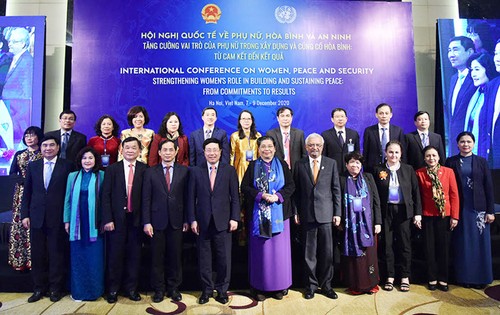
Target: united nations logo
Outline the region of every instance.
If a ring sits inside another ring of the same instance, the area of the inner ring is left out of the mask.
[[[217,22],[220,18],[222,13],[220,9],[217,5],[213,4],[208,4],[203,7],[203,8],[201,12],[202,18],[205,20],[206,24],[211,23],[212,23],[216,24]]]
[[[296,9],[293,7],[285,5],[281,6],[280,6],[275,9],[275,17],[277,21],[284,24],[285,23],[292,23],[295,21],[297,14]]]

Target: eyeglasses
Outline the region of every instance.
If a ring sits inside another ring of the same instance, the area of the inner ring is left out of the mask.
[[[320,148],[323,147],[323,144],[307,144],[307,146],[313,148],[311,147],[316,147]]]

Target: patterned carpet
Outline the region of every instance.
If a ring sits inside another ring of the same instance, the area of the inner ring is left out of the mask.
[[[302,296],[302,292],[297,290],[290,290],[289,294],[281,301],[270,299],[258,303],[248,297],[248,293],[242,292],[233,292],[227,305],[222,305],[212,299],[206,305],[197,305],[198,292],[183,292],[183,302],[175,303],[167,299],[160,303],[151,303],[151,293],[143,294],[141,302],[133,302],[121,296],[116,304],[109,304],[102,298],[93,302],[75,302],[67,295],[60,301],[54,304],[47,298],[31,304],[27,303],[28,293],[0,293],[0,314],[111,314],[153,314],[157,315],[164,314],[276,314],[283,315],[306,314],[460,314],[472,315],[477,314],[500,314],[500,281],[496,280],[490,287],[485,290],[468,289],[450,285],[450,292],[429,291],[422,285],[412,285],[410,293],[404,293],[397,290],[390,292],[380,291],[373,295],[352,296],[347,294],[343,288],[335,288],[340,298],[333,301],[317,293],[313,300],[305,300]],[[487,294],[499,299],[490,298]]]

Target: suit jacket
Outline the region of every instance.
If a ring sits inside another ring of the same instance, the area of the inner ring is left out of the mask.
[[[447,133],[448,141],[447,145],[448,149],[448,155],[450,156],[458,154],[458,150],[455,139],[458,134],[464,130],[465,118],[470,99],[478,88],[474,86],[470,71],[466,77],[458,93],[453,114],[452,113],[452,101],[454,88],[458,79],[458,74],[456,73],[450,78],[450,88],[449,92],[448,103],[445,107],[445,126]]]
[[[196,166],[206,164],[206,160],[204,154],[203,148],[204,136],[203,127],[194,131],[190,134],[189,141],[189,166]],[[229,165],[229,157],[230,151],[229,144],[226,131],[215,126],[212,133],[212,137],[219,139],[222,143],[222,149],[221,162]]]
[[[76,157],[79,151],[87,145],[87,137],[83,134],[74,130],[72,130],[67,146],[66,153],[66,159],[70,161],[75,162],[76,161]],[[61,145],[62,145],[61,130],[57,130],[51,131],[44,134],[47,136],[52,136],[59,139]]]
[[[64,201],[68,174],[74,170],[73,162],[58,158],[54,166],[50,182],[47,191],[44,186],[44,159],[34,161],[28,164],[27,174],[25,180],[23,197],[21,207],[21,219],[30,218],[30,223],[32,228],[40,228],[45,227],[52,228],[64,225],[63,224]]]
[[[290,130],[290,157],[291,167],[294,163],[307,156],[307,152],[305,149],[304,132],[299,129],[291,127]],[[279,127],[267,131],[266,135],[271,137],[275,140],[276,144],[276,151],[275,156],[285,161],[283,139],[280,128]]]
[[[426,166],[424,159],[422,142],[420,137],[418,131],[415,131],[410,133],[406,134],[406,152],[407,160],[409,165],[413,166],[414,170],[421,168]],[[446,159],[445,149],[440,135],[429,131],[428,134],[429,144],[437,148],[440,158],[439,162],[443,166]]]
[[[329,223],[333,222],[333,216],[341,216],[341,195],[339,181],[339,175],[337,168],[336,161],[327,157],[323,156],[320,163],[318,176],[316,184],[314,183],[312,170],[310,165],[309,156],[295,163],[293,173],[295,185],[295,202],[301,222],[306,223],[306,222]]]
[[[381,163],[382,159],[382,151],[386,149],[382,147],[379,134],[378,124],[376,124],[366,128],[364,132],[363,139],[363,154],[365,158],[364,166],[366,171],[370,172],[377,165]],[[403,162],[406,161],[406,155],[404,149],[406,146],[405,141],[405,137],[403,131],[400,127],[390,124],[389,125],[389,141],[394,140],[399,141],[402,145],[402,155],[401,159]]]
[[[190,181],[188,209],[188,222],[197,221],[201,231],[207,231],[211,220],[213,218],[216,230],[220,232],[228,229],[230,220],[240,221],[240,208],[238,182],[237,174],[234,168],[228,164],[220,162],[217,169],[213,192],[211,191],[208,166],[206,162],[190,169]]]
[[[354,143],[354,151],[360,152],[360,140],[358,132],[354,130],[349,128],[345,128],[345,133],[344,138],[345,142],[343,146],[341,146],[340,141],[338,137],[337,132],[334,127],[325,131],[321,134],[325,141],[322,154],[323,155],[333,159],[336,161],[337,167],[339,174],[346,170],[344,158],[348,151],[348,143]]]
[[[479,123],[480,127],[478,139],[476,139],[476,144],[478,147],[478,155],[488,159],[490,167],[495,168],[500,168],[500,114],[496,119],[496,124],[493,120],[493,118],[495,107],[495,102],[499,93],[500,83],[500,77],[498,77],[488,83],[485,92],[485,99],[483,107],[480,113]],[[493,147],[492,139],[496,140]],[[495,130],[492,130],[494,122],[495,124]]]
[[[403,163],[401,163],[400,169],[396,171],[400,187],[403,197],[406,210],[406,218],[409,219],[416,215],[422,215],[422,209],[421,198],[417,179],[415,172],[411,166]],[[381,203],[381,207],[382,217],[385,218],[387,214],[389,190],[390,174],[391,172],[384,163],[374,168],[373,176],[374,176]],[[388,175],[383,177],[384,172]]]
[[[381,204],[379,197],[378,191],[373,176],[369,173],[364,172],[363,176],[366,182],[370,196],[370,203],[372,211],[372,215],[373,225],[382,225]],[[342,205],[341,203],[342,215],[342,219],[345,223],[346,214],[346,210],[345,200],[344,196],[346,191],[346,180],[349,175],[346,170],[342,175],[339,180],[341,189],[342,199],[341,197]]]
[[[123,160],[108,166],[103,184],[102,197],[102,218],[101,223],[104,225],[113,221],[117,231],[122,230],[126,228],[127,195],[127,191],[124,168]],[[142,181],[144,173],[147,168],[146,164],[136,161],[135,166],[134,178],[132,192],[133,224],[138,227],[140,225],[141,217]]]
[[[33,58],[30,53],[27,49],[25,52],[21,54],[17,61],[15,66],[7,73],[4,86],[2,93],[2,99],[32,99],[33,62]]]
[[[254,177],[255,161],[251,161],[243,178],[241,185],[241,191],[244,195],[246,214],[246,221],[248,225],[251,221],[255,202],[257,195],[261,192],[256,188],[254,186]],[[283,218],[284,220],[288,219],[294,215],[294,212],[292,200],[292,196],[295,190],[295,186],[292,174],[287,165],[283,160],[279,159],[283,169],[285,180],[285,186],[281,190],[277,191],[283,198]]]
[[[177,138],[178,154],[177,152],[176,162],[180,164],[180,165],[189,166],[189,148],[188,139],[186,135],[182,135]],[[148,160],[148,165],[151,167],[156,165],[161,162],[161,158],[160,158],[158,153],[159,145],[162,141],[167,139],[158,134],[155,134],[151,143]]]
[[[184,222],[184,213],[187,202],[189,176],[188,167],[174,163],[172,180],[170,186],[170,191],[168,191],[162,162],[148,169],[144,173],[142,196],[142,225],[150,223],[155,230],[164,230],[168,226],[174,229],[181,229]]]
[[[473,191],[473,198],[474,210],[481,211],[485,211],[489,214],[494,214],[494,191],[492,177],[486,161],[485,159],[476,155],[472,155],[472,169]],[[463,185],[461,173],[461,164],[460,162],[461,156],[457,155],[446,159],[446,166],[451,168],[454,170],[458,187],[458,190],[460,194],[460,213],[462,213],[463,207]]]

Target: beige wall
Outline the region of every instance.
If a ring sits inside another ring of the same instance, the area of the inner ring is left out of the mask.
[[[45,116],[45,130],[58,129],[58,115],[63,107],[63,90],[66,29],[66,22],[67,2],[63,0],[8,0],[6,15],[47,15],[46,49]],[[429,111],[433,116],[434,110],[435,86],[436,38],[436,19],[441,18],[458,18],[458,0],[402,0],[406,2],[412,2],[416,64],[418,99],[419,109]]]

